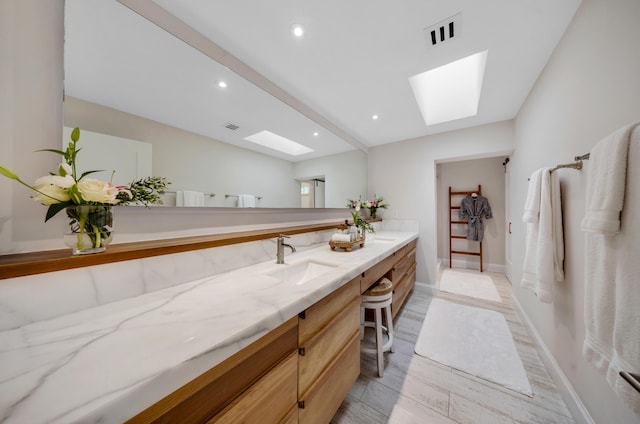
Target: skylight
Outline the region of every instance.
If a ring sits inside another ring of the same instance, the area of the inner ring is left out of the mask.
[[[313,152],[314,150],[271,132],[266,130],[265,130],[249,136],[244,139],[246,140],[265,147],[285,153],[293,156],[297,156],[303,154]]]
[[[431,125],[477,115],[487,54],[486,50],[408,78],[426,125]]]

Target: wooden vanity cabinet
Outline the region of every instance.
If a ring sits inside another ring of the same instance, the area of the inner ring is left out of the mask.
[[[299,347],[298,384],[299,423],[328,423],[344,399],[360,373],[360,278],[358,277],[324,298],[300,314],[298,327],[299,331],[298,341]]]
[[[417,242],[415,240],[406,245],[397,252],[397,261],[389,272],[388,277],[393,283],[392,317],[395,318],[415,284],[416,276],[416,248]]]
[[[393,284],[393,288],[392,314],[394,319],[415,284],[416,256],[417,239],[405,245],[378,263],[362,273],[361,284],[361,294],[382,278],[387,277]]]
[[[240,422],[244,419],[248,422],[279,422],[297,411],[298,317],[294,317],[248,346],[175,391],[132,418],[126,423],[167,423]],[[250,417],[261,417],[257,420],[251,420]],[[262,417],[269,417],[269,420],[262,421]]]
[[[127,423],[234,423],[243,422],[312,423],[327,424],[333,417],[360,373],[360,314],[361,294],[382,277],[388,277],[394,284],[392,312],[395,317],[415,283],[416,255],[416,241],[411,241],[355,278],[250,345],[159,401],[131,419]]]

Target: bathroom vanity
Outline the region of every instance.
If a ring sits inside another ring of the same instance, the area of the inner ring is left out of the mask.
[[[144,277],[142,293],[40,319],[0,331],[4,349],[0,356],[3,368],[0,372],[0,415],[6,423],[21,422],[249,422],[326,423],[331,419],[360,372],[360,294],[384,275],[394,281],[394,315],[415,283],[416,231],[382,231],[368,238],[364,248],[348,252],[331,251],[327,243],[331,233],[301,234],[291,238],[299,253],[285,255],[285,264],[274,263],[275,242],[270,240],[158,257],[156,262],[109,264],[88,269],[52,273],[46,277],[60,277],[60,282],[49,281],[52,288],[68,280],[57,274],[85,272],[94,288],[87,288],[77,301],[91,302],[113,296],[114,285],[136,293],[121,280],[138,280],[123,269],[130,266]],[[153,268],[202,264],[205,268],[237,259],[240,251],[248,265],[179,284],[147,290],[153,279],[163,277],[162,270]],[[33,275],[20,282],[29,285],[42,276]],[[97,276],[113,272],[110,283],[102,285],[107,278]],[[263,255],[271,256],[270,260],[252,263]],[[15,293],[11,291],[0,285],[0,294]]]

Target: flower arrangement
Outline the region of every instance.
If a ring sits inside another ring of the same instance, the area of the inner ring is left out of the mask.
[[[387,209],[389,205],[385,202],[382,196],[378,197],[374,193],[373,199],[363,202],[364,207],[368,208],[370,212],[370,217],[374,219],[377,217],[377,209]]]
[[[71,140],[65,150],[45,149],[40,151],[47,151],[62,155],[65,161],[59,164],[57,172],[38,178],[32,186],[21,180],[15,172],[0,164],[0,174],[17,181],[37,193],[32,199],[48,207],[45,222],[66,208],[72,230],[78,233],[76,246],[74,246],[74,254],[84,249],[84,243],[89,241],[94,249],[102,249],[111,236],[111,206],[118,204],[123,205],[138,203],[146,205],[162,203],[159,194],[170,183],[161,177],[149,177],[135,181],[125,186],[115,186],[110,182],[104,182],[87,176],[100,170],[87,171],[78,176],[77,171],[77,156],[80,150],[77,146],[81,131],[76,126],[71,134]],[[90,235],[89,240],[86,237],[85,232]]]
[[[359,198],[357,201],[348,199],[347,207],[355,210],[351,212],[353,223],[353,225],[360,229],[364,233],[368,232],[375,233],[375,230],[373,226],[363,218],[359,214],[360,210],[364,207],[364,203]]]

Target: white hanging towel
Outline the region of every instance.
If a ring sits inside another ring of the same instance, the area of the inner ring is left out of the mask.
[[[178,190],[176,193],[176,206],[195,207],[200,207],[205,205],[205,200],[204,193],[196,191],[184,190]]]
[[[241,208],[255,208],[256,206],[256,198],[254,195],[246,194],[241,194],[239,195],[238,196],[238,207]]]
[[[553,289],[555,282],[564,281],[563,265],[564,261],[564,243],[562,219],[560,188],[558,177],[551,172],[551,168],[541,168],[532,174],[529,181],[529,188],[522,220],[527,223],[525,253],[521,286],[534,292],[540,301],[546,303],[553,303]]]
[[[637,214],[640,209],[640,125],[634,124],[621,129],[600,141],[591,151],[587,172],[587,187],[585,216],[582,222],[582,229],[585,233],[585,319],[586,335],[583,346],[583,354],[586,360],[603,373],[612,389],[632,411],[640,415],[640,393],[619,375],[621,371],[640,375],[640,258],[640,221]]]

